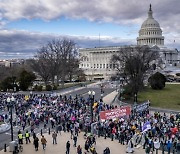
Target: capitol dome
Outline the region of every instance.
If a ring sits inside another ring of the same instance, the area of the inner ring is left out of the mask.
[[[148,17],[143,23],[139,32],[139,37],[137,37],[137,44],[140,45],[149,45],[153,46],[151,45],[163,46],[164,44],[164,37],[162,35],[162,31],[159,24],[153,17],[153,12],[151,8],[151,4],[148,12]]]
[[[160,26],[158,22],[154,19],[149,19],[148,17],[148,19],[144,21],[141,27],[141,28],[152,27],[159,27],[160,29]]]

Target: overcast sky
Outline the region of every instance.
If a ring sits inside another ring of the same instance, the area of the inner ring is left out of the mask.
[[[152,4],[153,16],[159,22],[163,32],[163,36],[165,36],[165,46],[180,49],[180,0],[0,0],[0,59],[9,58],[25,58],[32,57],[38,48],[55,38],[69,38],[75,41],[79,47],[84,47],[82,48],[99,46],[99,35],[100,37],[100,46],[116,46],[136,44],[136,39],[140,28],[143,21],[146,20],[150,2]]]

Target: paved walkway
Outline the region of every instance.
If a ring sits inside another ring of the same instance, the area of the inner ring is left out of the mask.
[[[107,104],[112,104],[112,103],[114,99],[118,93],[116,90],[112,92],[104,97],[103,98],[103,102]]]
[[[43,150],[42,147],[41,143],[39,141],[39,150],[37,151],[34,150],[34,147],[32,143],[27,144],[23,144],[23,154],[34,154],[32,153],[41,154],[65,154],[65,149],[66,143],[69,139],[71,145],[70,150],[70,154],[77,154],[76,149],[77,148],[73,147],[73,141],[74,140],[70,139],[70,133],[66,133],[62,132],[62,135],[58,134],[57,141],[57,145],[53,145],[52,143],[52,139],[51,135],[47,134],[44,135],[47,140],[47,145],[46,150]],[[98,136],[96,141],[97,143],[95,146],[96,150],[98,154],[102,154],[104,149],[108,146],[110,149],[112,154],[125,154],[126,149],[126,145],[121,145],[117,140],[111,141],[111,139],[109,138],[105,139],[102,137],[98,138]],[[85,151],[84,146],[85,140],[83,137],[83,132],[79,134],[77,145],[81,145],[83,153],[84,154]],[[134,154],[143,154],[145,153],[143,149],[141,148],[137,149],[136,148]],[[0,150],[0,154],[12,154],[12,152],[9,152],[9,148],[7,148],[7,152],[1,151]],[[41,139],[40,135],[39,137],[38,135],[39,140]],[[89,153],[86,154],[90,154],[90,151]]]
[[[57,92],[58,95],[65,95],[70,93],[74,91],[78,91],[79,90],[84,89],[95,86],[99,84],[101,84],[100,80],[99,82],[92,83],[87,85],[88,86],[83,87],[85,86],[81,87],[77,87],[73,89],[72,87],[72,89],[63,91]]]

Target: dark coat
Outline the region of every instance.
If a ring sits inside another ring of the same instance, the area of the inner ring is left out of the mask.
[[[34,140],[34,146],[37,147],[39,146],[39,139],[36,137]]]

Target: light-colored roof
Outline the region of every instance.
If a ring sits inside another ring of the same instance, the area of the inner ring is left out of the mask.
[[[154,28],[160,28],[160,26],[159,24],[155,19],[151,18],[147,18],[143,23],[141,27],[142,28],[149,28],[147,27]]]
[[[141,27],[142,28],[148,28],[146,27],[153,28],[160,28],[160,26],[158,22],[153,18],[153,12],[151,8],[151,4],[148,12],[148,17],[143,23]]]

